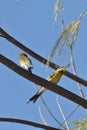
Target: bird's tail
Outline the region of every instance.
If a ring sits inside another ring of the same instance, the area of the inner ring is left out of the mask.
[[[32,97],[31,97],[27,103],[31,102],[35,103],[39,97],[42,93],[38,93],[38,92]]]

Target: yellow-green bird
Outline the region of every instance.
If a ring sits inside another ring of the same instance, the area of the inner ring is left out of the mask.
[[[25,53],[21,53],[19,56],[19,62],[22,68],[23,68],[29,71],[30,75],[32,73],[31,69],[33,68],[32,62],[31,61]]]
[[[60,67],[56,69],[56,71],[49,76],[48,75],[47,80],[53,83],[57,84],[60,80],[63,74],[66,70],[67,65],[66,67]],[[31,97],[27,103],[31,102],[35,103],[41,94],[45,92],[47,89],[43,87],[41,87],[41,89],[32,97]]]

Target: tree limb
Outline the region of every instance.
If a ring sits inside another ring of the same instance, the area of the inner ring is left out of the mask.
[[[36,84],[41,85],[39,86],[44,86],[45,88],[54,92],[72,101],[76,103],[85,108],[87,108],[87,100],[86,100],[75,94],[65,89],[60,86],[48,81],[47,80],[40,77],[34,74],[30,75],[28,72],[28,71],[25,70],[20,67],[10,60],[4,56],[0,54],[0,62],[12,70],[15,71],[15,72],[28,80],[29,80],[35,83]]]
[[[24,51],[36,59],[44,64],[46,64],[47,60],[47,59],[44,58],[34,52],[22,44],[14,38],[11,36],[1,28],[0,29],[0,36],[6,39],[10,42]],[[83,79],[67,71],[63,74],[75,81],[87,87],[87,81],[86,81]],[[55,69],[59,67],[59,66],[51,62],[50,61],[49,66],[54,69]]]
[[[32,126],[39,128],[42,128],[48,130],[59,130],[61,129],[50,127],[51,126],[47,126],[37,123],[25,120],[14,118],[8,118],[4,117],[6,118],[3,117],[1,119],[0,117],[0,122],[4,122],[17,123],[25,125]]]

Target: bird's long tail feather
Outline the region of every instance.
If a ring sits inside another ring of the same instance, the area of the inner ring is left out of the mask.
[[[35,103],[41,94],[42,93],[38,93],[38,92],[32,97],[31,97],[27,103],[31,102]]]

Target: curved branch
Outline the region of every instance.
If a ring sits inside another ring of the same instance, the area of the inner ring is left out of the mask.
[[[42,96],[41,95],[41,99],[48,112],[50,115],[57,123],[58,124],[60,125],[61,124],[56,118],[53,114],[48,106]],[[64,127],[64,129],[65,129],[65,128]]]
[[[61,114],[63,119],[65,122],[64,122],[66,126],[67,130],[69,130],[68,121],[67,123],[66,118],[61,106],[57,95],[56,100],[56,102]],[[61,126],[61,125],[60,124],[60,126]]]
[[[52,112],[48,105],[46,103],[43,97],[42,98],[42,94],[40,97],[43,104],[46,109],[51,117],[53,118],[55,122],[59,125],[61,125],[61,123],[60,123]],[[44,118],[40,107],[39,105],[40,110],[39,108],[38,111],[39,109],[39,114],[42,120],[44,124],[46,125],[48,125],[44,123],[47,121],[45,121],[44,122],[42,118],[43,116],[44,119],[44,120],[45,120],[46,119]],[[63,129],[66,129],[64,126]]]
[[[0,122],[4,122],[17,123],[25,125],[32,126],[39,128],[42,128],[48,130],[59,130],[61,129],[50,127],[51,126],[47,126],[37,123],[25,120],[13,118],[6,118],[2,117],[1,119],[0,117]]]
[[[0,29],[0,36],[6,39],[10,42],[24,51],[36,59],[44,64],[46,64],[47,63],[47,59],[44,58],[34,52],[22,44],[14,38],[11,36],[1,28]],[[63,74],[75,81],[85,86],[87,86],[87,81],[86,81],[83,79],[79,77],[74,75],[71,73],[67,71]],[[55,69],[59,67],[59,66],[51,62],[50,61],[49,66],[54,69]]]
[[[70,56],[70,60],[71,62],[72,68],[74,75],[77,75],[77,73],[75,65],[73,56],[72,47],[69,47]],[[77,82],[77,86],[81,97],[84,98],[85,98],[85,96],[80,84],[78,83]]]
[[[42,111],[40,106],[39,104],[38,109],[39,113],[42,121],[43,121],[44,125],[48,126],[48,125],[42,113]]]
[[[44,86],[45,88],[50,90],[68,99],[80,105],[80,106],[84,106],[82,107],[87,108],[87,100],[86,100],[75,94],[67,90],[62,87],[51,82],[46,80],[47,79],[44,79],[34,74],[30,75],[28,72],[28,71],[25,70],[20,67],[10,60],[4,56],[0,54],[0,62],[12,70],[15,71],[15,72],[28,80],[29,80],[35,83],[36,84],[41,85],[39,86]]]

